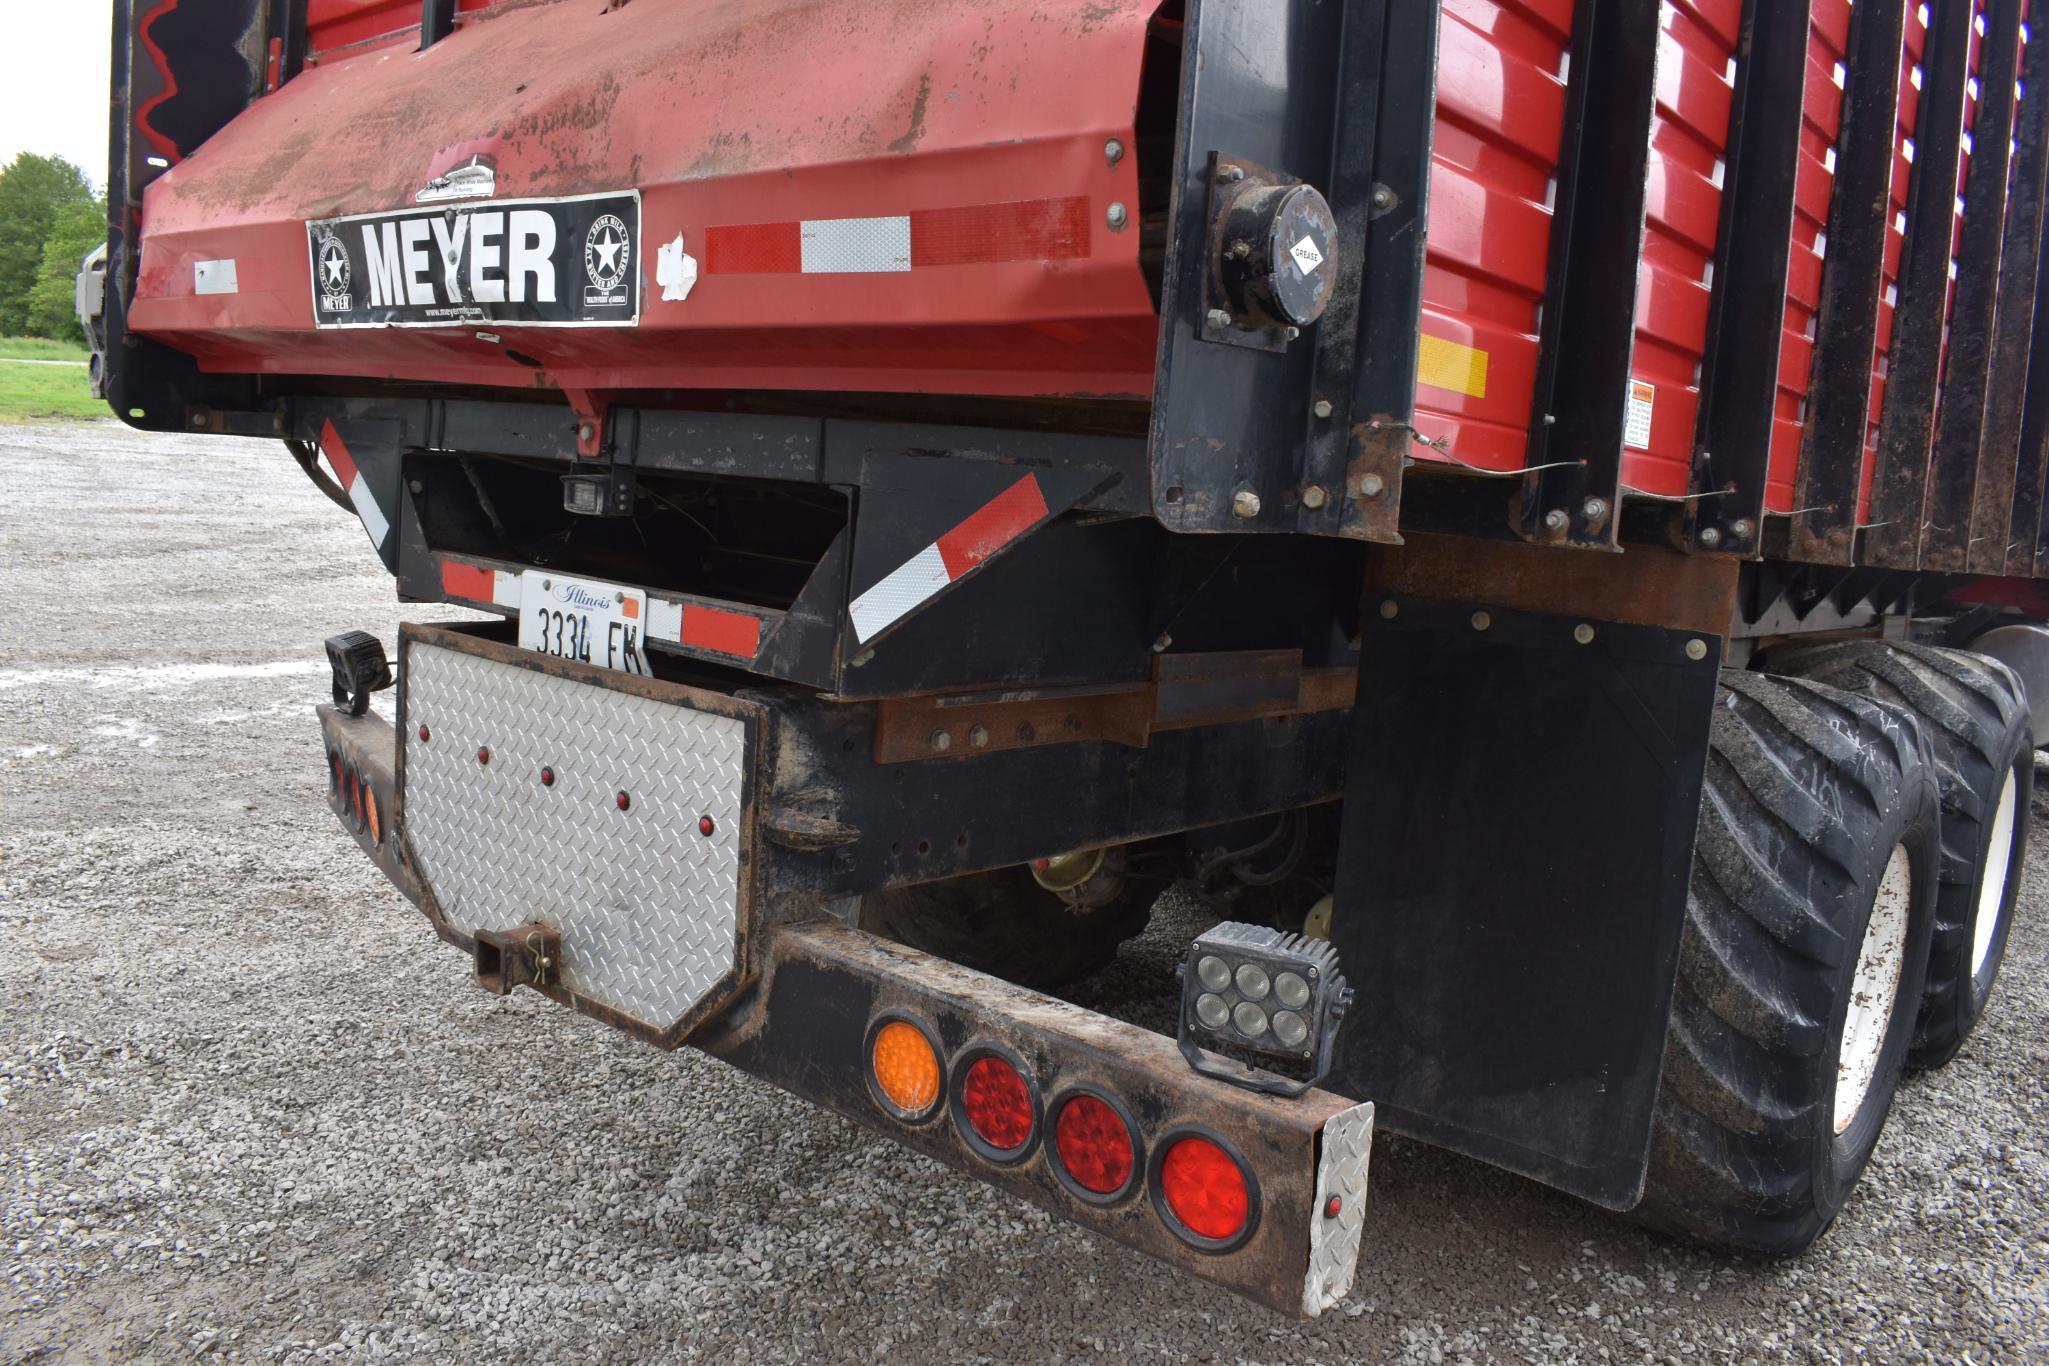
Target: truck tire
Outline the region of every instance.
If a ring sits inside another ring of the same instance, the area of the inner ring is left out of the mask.
[[[2012,669],[1997,660],[1967,651],[1866,640],[1777,651],[1766,665],[1774,672],[1808,678],[1908,710],[1921,721],[1937,765],[1941,794],[1942,861],[1934,939],[1909,1064],[1918,1068],[1936,1068],[1951,1060],[1984,1012],[2000,967],[2024,865],[2034,778],[2032,721],[2024,686]]]
[[[1738,673],[1725,676],[1715,715],[1644,1200],[1637,1213],[1647,1223],[1723,1248],[1764,1255],[1791,1255],[1809,1247],[1840,1210],[1875,1147],[1905,1063],[1934,923],[1939,854],[1938,791],[1926,741],[1913,717],[1862,697],[1805,682]]]
[[[1081,911],[1039,886],[1024,867],[1015,867],[863,895],[856,922],[861,929],[1027,987],[1050,988],[1075,980],[1111,962],[1119,946],[1146,928],[1158,885],[1127,886],[1107,905]]]

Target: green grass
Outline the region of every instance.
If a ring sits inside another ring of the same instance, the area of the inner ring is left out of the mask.
[[[0,337],[0,360],[17,359],[84,361],[88,358],[87,349],[69,342],[29,337]]]
[[[111,417],[107,404],[91,396],[86,367],[14,364],[0,358],[0,422],[29,422],[52,419],[90,419]]]

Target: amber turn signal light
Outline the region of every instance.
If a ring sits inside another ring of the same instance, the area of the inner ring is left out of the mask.
[[[869,1050],[870,1078],[876,1095],[897,1118],[913,1121],[927,1117],[934,1109],[941,1093],[941,1070],[937,1051],[923,1030],[902,1018],[885,1020],[872,1034]]]

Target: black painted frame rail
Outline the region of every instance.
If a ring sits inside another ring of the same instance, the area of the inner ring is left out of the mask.
[[[2001,257],[2005,234],[2022,0],[1991,0],[1976,79],[1979,93],[1964,193],[1964,211],[1954,294],[1949,318],[1935,436],[1923,502],[1919,565],[1932,571],[1959,572],[1966,568],[1990,381],[1995,307],[2001,287]]]
[[[1565,128],[1562,140],[1527,463],[1517,516],[1519,534],[1534,542],[1602,549],[1615,548],[1627,395],[1635,342],[1635,312],[1643,241],[1661,9],[1658,0],[1581,0],[1575,15]]]
[[[1970,0],[1930,0],[1931,15],[1916,133],[1905,242],[1898,280],[1888,371],[1873,478],[1870,522],[1859,529],[1856,562],[1895,568],[1916,568],[1939,385],[1957,180],[1973,15]]]
[[[1859,487],[1866,450],[1899,118],[1900,62],[1908,0],[1859,0],[1852,11],[1843,120],[1839,137],[1813,357],[1787,553],[1793,560],[1847,565],[1853,562]]]
[[[2044,213],[2045,172],[2049,172],[2049,42],[2031,41],[2021,53],[2021,97],[2015,116],[2014,150],[2011,170],[1976,487],[1971,512],[1966,567],[1974,572],[2003,574],[2021,538],[2011,532],[2027,389],[2031,374],[2039,386],[2049,380],[2031,361],[2038,321],[2037,292]]]
[[[1706,343],[1701,369],[1700,394],[1684,540],[1689,551],[1752,554],[1759,548],[1768,462],[1774,433],[1791,243],[1799,167],[1811,0],[1746,0],[1743,9]]]

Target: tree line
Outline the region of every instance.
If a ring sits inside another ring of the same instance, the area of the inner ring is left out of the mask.
[[[85,338],[74,314],[75,280],[85,257],[106,239],[107,207],[82,170],[64,159],[23,152],[0,173],[0,336],[35,336],[82,343]]]

